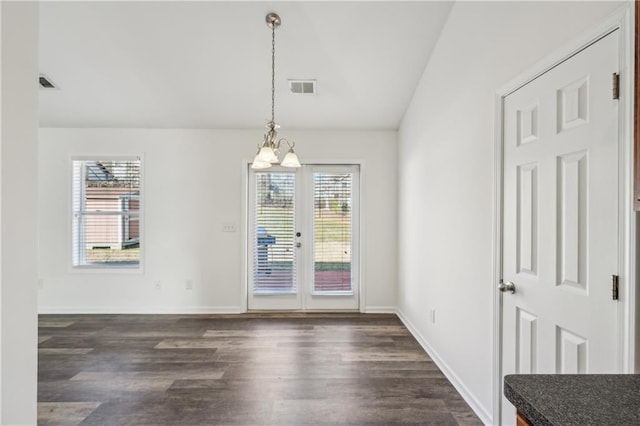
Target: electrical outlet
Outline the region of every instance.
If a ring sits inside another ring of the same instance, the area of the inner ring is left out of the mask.
[[[186,281],[185,286],[186,290],[192,290],[193,288],[193,280],[189,279],[187,280]]]
[[[430,314],[430,319],[432,324],[435,324],[436,320],[436,310],[432,308],[429,312]]]
[[[156,290],[160,290],[162,288],[162,284],[160,280],[156,281],[154,285]]]
[[[235,223],[223,223],[222,226],[222,231],[225,232],[235,232],[237,231],[237,227]]]

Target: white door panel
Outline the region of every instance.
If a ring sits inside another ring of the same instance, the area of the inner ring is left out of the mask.
[[[298,175],[295,171],[279,170],[275,170],[250,172],[249,204],[250,208],[248,232],[249,281],[248,306],[249,310],[293,310],[300,309],[302,299],[300,293],[300,265],[301,261],[295,234],[299,225],[300,207],[297,195],[300,184]]]
[[[357,310],[359,305],[359,287],[358,283],[359,259],[359,228],[358,224],[359,210],[359,167],[351,165],[324,165],[308,167],[305,171],[308,175],[306,179],[308,196],[306,203],[313,212],[308,218],[307,235],[313,235],[313,242],[307,245],[305,253],[311,264],[307,268],[306,282],[310,285],[305,293],[304,307],[309,310]]]
[[[503,280],[515,283],[516,294],[502,293],[502,374],[523,373],[606,373],[619,371],[617,338],[618,306],[611,296],[612,275],[617,273],[618,259],[618,101],[612,98],[612,74],[618,71],[618,32],[615,31],[511,94],[504,99],[503,132],[504,153],[503,174]],[[505,401],[502,416],[503,422],[510,423],[516,420],[512,405]]]

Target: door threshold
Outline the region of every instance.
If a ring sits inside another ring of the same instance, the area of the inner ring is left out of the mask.
[[[288,317],[292,318],[299,317],[301,318],[306,317],[338,317],[342,316],[346,317],[364,315],[357,310],[316,310],[312,311],[292,310],[249,310],[245,313],[241,314],[242,315],[261,317]]]

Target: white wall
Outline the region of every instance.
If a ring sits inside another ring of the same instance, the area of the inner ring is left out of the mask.
[[[0,425],[36,424],[37,370],[37,294],[36,290],[37,228],[37,163],[38,93],[37,88],[38,64],[38,5],[33,2],[1,2],[1,103],[0,170],[1,193],[0,212],[0,361],[1,392],[0,407]]]
[[[236,130],[66,129],[41,129],[39,144],[40,233],[39,246],[39,312],[239,312],[243,304],[242,226],[243,222],[243,160],[251,160],[257,143],[262,137],[262,131]],[[73,155],[142,155],[144,171],[144,273],[111,274],[71,271],[70,212],[70,160]],[[372,312],[382,310],[391,311],[396,307],[397,281],[396,241],[397,207],[397,132],[375,131],[370,132],[352,131],[327,132],[317,131],[288,131],[284,128],[279,134],[297,142],[296,150],[303,161],[364,160],[362,176],[363,259],[362,263],[366,310]],[[237,223],[238,233],[222,233],[222,223]],[[185,290],[186,279],[194,280],[193,290]],[[163,284],[160,292],[153,287],[158,279]]]
[[[453,8],[399,131],[399,311],[403,318],[432,353],[485,422],[492,423],[493,337],[492,332],[494,284],[492,280],[492,206],[494,95],[496,90],[590,26],[600,22],[618,7],[621,3],[569,2],[457,2]],[[436,323],[429,321],[429,309],[436,309]]]

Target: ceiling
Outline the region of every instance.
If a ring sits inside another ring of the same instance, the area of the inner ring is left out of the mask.
[[[41,2],[40,7],[40,36],[39,67],[60,89],[40,91],[40,127],[108,127],[253,129],[261,127],[270,118],[271,34],[263,19],[272,10],[282,17],[282,25],[276,32],[276,120],[284,129],[397,129],[452,6],[452,2],[375,2]],[[317,95],[295,95],[288,93],[287,79],[317,79]]]

